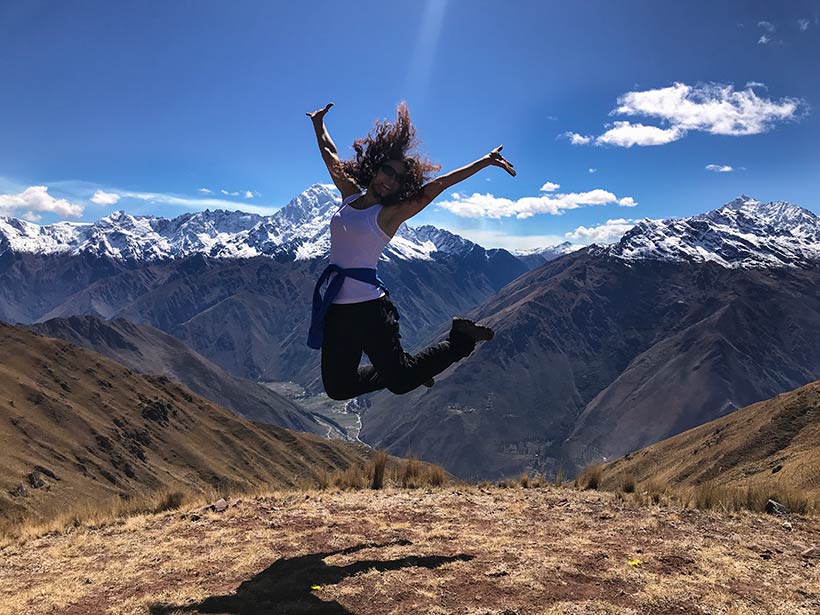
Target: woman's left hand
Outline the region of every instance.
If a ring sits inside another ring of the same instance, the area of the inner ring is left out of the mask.
[[[500,167],[507,171],[510,175],[515,176],[516,174],[512,164],[503,157],[500,152],[503,147],[503,144],[490,152],[486,157],[491,165]]]

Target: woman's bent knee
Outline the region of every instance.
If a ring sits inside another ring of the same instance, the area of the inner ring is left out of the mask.
[[[325,391],[329,398],[340,401],[350,399],[355,396],[350,389],[334,384],[323,383],[324,385]]]

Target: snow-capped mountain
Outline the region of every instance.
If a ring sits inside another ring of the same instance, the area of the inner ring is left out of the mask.
[[[148,216],[136,216],[117,211],[93,223],[62,222],[43,226],[15,218],[0,218],[0,253],[7,251],[40,254],[93,254],[127,261],[148,262],[182,258],[198,253],[217,258],[246,258],[258,256],[285,256],[299,260],[325,256],[330,248],[329,221],[342,203],[334,185],[315,184],[293,199],[289,204],[269,217],[237,211],[232,212],[220,210],[185,214],[172,219]],[[403,224],[384,253],[383,259],[429,259],[434,252],[465,254],[477,244],[449,232],[432,226],[410,227]]]
[[[625,234],[618,243],[605,246],[595,246],[590,251],[595,254],[612,256],[627,260],[662,260],[700,262],[711,261],[728,268],[758,268],[778,266],[795,266],[820,260],[820,217],[801,207],[782,201],[762,203],[744,194],[717,209],[703,214],[681,219],[655,220],[645,219]]]
[[[585,246],[568,242],[563,243],[551,246],[531,249],[520,249],[511,251],[514,255],[527,265],[530,270],[547,262],[581,249]]]

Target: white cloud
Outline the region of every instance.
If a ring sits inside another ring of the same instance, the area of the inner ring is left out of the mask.
[[[38,222],[42,219],[42,216],[31,211],[27,211],[21,216],[24,220],[35,223]]]
[[[722,173],[731,172],[735,170],[731,165],[726,165],[708,164],[710,165],[706,165],[705,169],[710,171]]]
[[[26,188],[22,193],[0,195],[0,215],[13,215],[16,209],[23,209],[32,212],[37,211],[52,212],[64,217],[80,217],[83,212],[83,206],[71,203],[65,199],[57,199],[48,194],[48,188],[44,186],[33,186]]]
[[[559,188],[560,188],[560,185],[556,183],[550,182],[548,181],[542,186],[540,190],[543,192],[553,192]]]
[[[629,230],[635,226],[638,220],[620,219],[612,219],[607,221],[602,225],[591,227],[580,226],[573,231],[565,233],[565,239],[586,245],[593,243],[603,244],[616,242]]]
[[[614,145],[628,148],[634,145],[644,146],[665,144],[682,138],[686,132],[676,127],[666,129],[640,124],[633,124],[627,121],[616,121],[610,129],[595,139],[597,144]]]
[[[235,196],[233,197],[239,196],[239,192],[237,191],[230,192],[225,190],[226,189],[221,189],[220,191],[223,195],[230,196]]]
[[[254,193],[252,191],[246,190],[244,196],[244,198],[249,199],[254,197]]]
[[[771,32],[775,31],[775,27],[771,22],[765,21],[759,21],[757,25],[759,27]]]
[[[776,101],[758,97],[751,88],[735,91],[732,85],[709,84],[693,87],[678,82],[670,87],[642,92],[630,92],[619,98],[619,106],[613,113],[651,116],[670,122],[675,129],[704,131],[712,134],[733,135],[757,134],[769,130],[776,121],[794,119],[806,104],[801,99],[787,98]]]
[[[588,144],[593,141],[593,137],[580,135],[580,134],[572,132],[566,132],[559,136],[567,137],[573,145],[583,145]]]
[[[97,190],[91,198],[92,202],[99,205],[111,205],[115,204],[119,201],[120,197],[117,193],[107,193],[101,190]]]
[[[560,215],[563,211],[588,206],[594,206],[618,203],[620,199],[610,192],[602,189],[595,189],[587,192],[562,194],[562,193],[545,194],[535,197],[524,197],[513,200],[492,195],[475,193],[469,196],[453,192],[451,200],[436,203],[436,205],[461,217],[474,218],[492,218],[497,219],[514,216],[520,219],[528,218],[538,214]],[[633,202],[631,197],[625,197]]]
[[[582,143],[593,142],[597,145],[614,145],[624,147],[665,144],[682,138],[690,131],[700,131],[712,134],[737,136],[763,133],[772,129],[775,123],[798,119],[809,107],[802,99],[788,98],[774,100],[758,96],[752,88],[752,81],[745,89],[736,91],[732,85],[704,84],[693,86],[677,83],[670,87],[641,91],[628,92],[618,98],[618,105],[609,115],[621,115],[644,116],[657,119],[669,127],[652,126],[622,120],[616,121],[601,135]]]
[[[771,40],[770,38],[765,35],[761,35],[757,43],[759,45],[764,45],[768,44]]]
[[[598,169],[590,167],[588,170],[589,173],[592,174],[596,173]]]
[[[618,200],[618,205],[624,207],[633,207],[637,206],[637,202],[631,197],[625,197]]]
[[[199,191],[201,193],[208,194],[212,194],[212,192],[210,189],[206,188],[200,188]]]
[[[808,19],[798,19],[797,21],[800,31],[804,32],[808,30],[810,24],[810,20]]]

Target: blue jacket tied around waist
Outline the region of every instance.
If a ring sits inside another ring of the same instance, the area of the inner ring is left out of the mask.
[[[309,348],[320,349],[322,345],[325,316],[333,300],[341,288],[345,277],[350,277],[359,281],[371,284],[380,288],[389,295],[388,291],[384,283],[377,274],[376,268],[342,268],[337,265],[331,264],[324,269],[315,286],[313,296],[311,323],[307,341]],[[333,273],[337,274],[330,282],[324,296],[321,295],[321,288]]]

